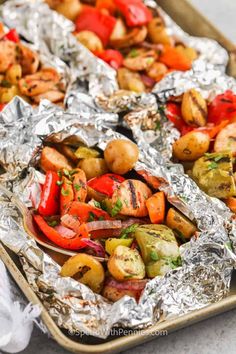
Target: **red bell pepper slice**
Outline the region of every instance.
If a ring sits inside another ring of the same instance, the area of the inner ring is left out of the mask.
[[[103,220],[112,220],[108,213],[101,209],[92,206],[88,204],[77,201],[73,201],[70,205],[66,212],[68,214],[77,217],[81,223],[84,223],[92,221]]]
[[[49,216],[56,215],[59,211],[59,199],[60,189],[57,183],[61,180],[60,179],[57,173],[53,171],[47,171],[44,185],[42,191],[41,198],[38,210],[39,214],[45,216]]]
[[[74,199],[74,192],[73,188],[72,183],[69,179],[64,176],[62,178],[62,183],[60,193],[60,211],[61,215],[63,215],[67,209],[71,201],[72,202]]]
[[[186,124],[182,117],[181,110],[181,106],[178,104],[171,102],[170,102],[166,104],[165,112],[167,119],[171,121],[180,132],[181,132],[182,129]]]
[[[86,30],[94,32],[101,40],[102,41],[104,46],[106,46],[109,40],[114,28],[116,23],[116,19],[112,16],[107,14],[102,13],[100,10],[89,6],[86,6],[81,13],[77,18],[75,22],[76,28],[76,32],[80,32]]]
[[[106,195],[111,198],[114,192],[123,181],[125,181],[125,178],[119,175],[115,174],[108,173],[98,177],[96,177],[87,182],[88,186],[96,191]]]
[[[19,36],[15,29],[10,29],[12,30],[8,30],[10,31],[4,35],[3,39],[8,40],[13,42],[18,43],[20,40]]]
[[[152,20],[152,14],[150,10],[148,8],[142,1],[143,0],[114,0],[114,2],[118,9],[123,15],[125,18],[127,25],[131,27],[141,26],[146,24]]]
[[[216,96],[213,101],[209,104],[208,109],[208,121],[209,123],[213,123],[217,125],[223,120],[228,120],[230,121],[234,118],[236,118],[236,95],[230,90],[228,90],[224,93]]]
[[[112,67],[117,70],[118,68],[122,66],[123,62],[123,57],[121,53],[119,51],[111,49],[108,49],[101,52],[94,53],[95,55],[107,63]]]
[[[68,238],[68,234],[66,231],[64,237],[62,232],[60,233],[52,227],[47,224],[47,223],[42,216],[38,215],[34,215],[34,219],[37,224],[39,228],[48,239],[57,245],[62,248],[73,250],[77,250],[86,247],[86,244],[80,239],[85,235],[81,236],[84,232],[72,238]],[[87,226],[83,224],[83,228]]]

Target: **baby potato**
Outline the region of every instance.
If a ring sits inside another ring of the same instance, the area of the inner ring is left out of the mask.
[[[145,266],[141,257],[139,253],[136,249],[131,249],[126,246],[120,245],[115,248],[114,252],[108,261],[108,269],[111,274],[116,280],[120,281],[124,281],[128,279],[143,279],[145,276]]]
[[[125,36],[127,32],[127,30],[124,21],[123,22],[122,18],[117,18],[115,26],[111,35],[110,38],[111,42],[113,40],[119,39]]]
[[[159,81],[165,76],[168,71],[168,69],[165,64],[157,62],[154,62],[151,67],[146,71],[148,76],[158,82]]]
[[[14,85],[13,85],[9,88],[3,88],[1,91],[0,103],[7,103],[11,101],[15,96],[20,94],[18,86]]]
[[[192,126],[205,126],[207,117],[207,113],[208,113],[206,100],[202,97],[201,93],[200,93],[194,89],[192,89],[184,93],[181,108],[182,116],[186,123]]]
[[[167,34],[166,29],[160,17],[154,17],[148,24],[148,35],[152,43],[167,45],[173,45],[173,39]]]
[[[17,64],[12,64],[14,65],[10,66],[6,73],[6,80],[10,82],[12,84],[17,85],[18,81],[21,79],[22,75],[22,69],[21,65]]]
[[[102,291],[103,284],[105,277],[105,273],[103,267],[100,262],[90,255],[86,254],[80,253],[68,259],[64,264],[61,269],[60,275],[63,277],[72,277],[82,283],[90,287],[94,292],[98,293]]]
[[[139,73],[137,72],[133,72],[126,68],[122,67],[117,70],[117,78],[120,89],[124,90],[128,90],[133,91],[138,93],[140,92],[144,92],[145,90],[145,86],[143,82]]]
[[[82,160],[78,163],[78,167],[82,169],[85,172],[87,180],[89,180],[95,177],[97,177],[104,174],[108,172],[108,168],[105,160],[101,158],[87,158]]]
[[[81,43],[91,51],[99,51],[99,52],[103,50],[103,46],[102,42],[98,36],[93,32],[86,30],[80,32],[75,34],[76,37],[79,42]]]
[[[79,1],[80,0],[62,0],[55,8],[55,10],[70,20],[73,21],[76,19],[80,12],[82,7]]]
[[[208,135],[198,131],[192,131],[183,136],[179,139],[173,144],[173,155],[180,160],[185,161],[194,161],[201,157],[202,156],[208,151],[210,143],[210,138]]]
[[[139,156],[139,150],[136,144],[128,140],[121,139],[117,139],[112,141],[108,143],[104,152],[104,157],[108,167],[111,172],[122,175],[126,173],[132,169],[137,161]]]

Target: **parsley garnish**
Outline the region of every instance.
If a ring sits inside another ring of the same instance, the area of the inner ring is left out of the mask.
[[[64,196],[68,196],[69,194],[69,190],[65,190],[63,187],[61,190],[61,194]]]
[[[89,215],[88,222],[91,222],[95,220],[95,214],[93,212],[89,212]]]
[[[134,58],[138,56],[139,54],[138,50],[136,49],[132,49],[129,54],[129,57]]]
[[[70,172],[66,169],[63,169],[63,171],[64,175],[69,177],[70,176]]]
[[[55,183],[59,186],[61,186],[63,183],[63,181],[58,181]]]
[[[107,211],[108,207],[107,209],[107,205],[104,199],[102,202],[101,200],[100,207],[101,209],[105,211]]]
[[[58,221],[54,220],[50,221],[47,221],[47,224],[52,227],[54,227],[58,225]]]
[[[212,161],[208,166],[208,170],[217,169],[218,168],[218,164],[214,161]]]
[[[117,200],[114,206],[111,211],[111,216],[113,217],[117,215],[121,210],[123,205],[120,199],[117,199]]]
[[[94,200],[94,206],[101,209],[101,205],[98,201]]]
[[[79,191],[81,189],[81,185],[77,184],[74,184],[74,187],[76,191]]]
[[[99,221],[103,221],[104,219],[103,215],[102,217],[101,215],[98,219]]]
[[[173,269],[174,269],[181,266],[182,265],[182,261],[180,256],[176,258],[166,257],[167,265],[168,265]]]
[[[140,225],[136,224],[134,224],[127,227],[128,228],[123,229],[120,235],[120,238],[124,239],[128,237],[129,234],[135,232],[136,228]]]
[[[160,121],[157,121],[156,124],[155,130],[160,130],[161,126],[161,125]]]
[[[150,253],[150,258],[154,261],[158,261],[159,259],[159,257],[156,251],[152,250]]]

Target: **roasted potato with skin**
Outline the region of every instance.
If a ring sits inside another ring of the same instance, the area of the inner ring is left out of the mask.
[[[162,63],[154,62],[151,67],[146,71],[148,76],[158,82],[159,81],[165,76],[168,71],[168,68]]]
[[[139,253],[136,249],[131,249],[125,246],[119,245],[114,251],[114,252],[108,261],[108,269],[110,273],[116,280],[120,281],[124,281],[130,279],[143,279],[145,276],[145,267],[142,259]]]
[[[76,19],[80,12],[82,8],[82,6],[79,1],[80,0],[63,0],[58,4],[56,5],[55,10],[70,20],[73,21]]]
[[[21,79],[22,75],[22,69],[20,65],[18,64],[13,64],[13,65],[9,67],[6,73],[6,80],[8,81],[12,84],[17,85],[19,80]]]
[[[148,24],[147,26],[148,30],[148,36],[152,42],[152,43],[159,44],[167,45],[171,46],[175,43],[173,43],[173,39],[169,36],[168,35],[165,27],[160,17],[154,17]]]
[[[42,169],[46,172],[50,170],[50,171],[54,171],[57,172],[62,169],[72,170],[72,166],[66,157],[57,151],[56,149],[47,146],[45,147],[44,147],[41,154],[40,165]]]
[[[126,68],[122,67],[117,70],[117,78],[119,85],[120,89],[124,90],[128,90],[133,91],[138,93],[140,92],[144,92],[145,90],[145,86],[143,82],[139,73],[135,72],[133,72]]]
[[[166,221],[166,225],[170,228],[175,232],[176,230],[176,237],[180,236],[180,234],[184,236],[184,238],[189,239],[190,239],[197,230],[196,226],[182,214],[173,208],[170,208],[167,214]]]
[[[122,175],[126,173],[132,169],[138,160],[139,154],[139,150],[136,144],[128,140],[122,139],[118,139],[112,141],[108,143],[104,152],[104,157],[109,170],[115,173]]]
[[[78,33],[75,33],[75,35],[78,41],[91,51],[97,51],[99,52],[103,50],[103,46],[102,42],[98,36],[93,32],[85,30]]]
[[[195,126],[205,126],[206,124],[207,116],[208,112],[207,108],[207,104],[205,100],[199,92],[194,89],[192,89],[186,92],[185,92],[183,96],[181,108],[182,116],[184,120],[188,125]]]
[[[87,158],[80,161],[79,160],[78,167],[80,168],[85,172],[87,180],[89,180],[95,177],[97,177],[104,174],[108,172],[108,168],[105,160],[101,158]]]
[[[176,141],[173,145],[173,155],[178,159],[184,161],[194,161],[201,157],[202,156],[209,150],[210,142],[210,138],[208,134],[203,133],[199,131],[192,131],[183,136]]]
[[[87,255],[89,254],[80,253],[68,259],[62,267],[60,275],[63,277],[72,277],[82,283],[90,287],[94,292],[98,293],[102,291],[103,284],[105,277],[105,273],[103,267],[100,262],[96,260],[93,256]]]

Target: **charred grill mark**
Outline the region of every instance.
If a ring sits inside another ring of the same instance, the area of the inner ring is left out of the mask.
[[[138,204],[137,201],[135,188],[133,182],[130,180],[128,180],[128,184],[131,196],[131,200],[133,208],[136,209],[138,208]]]
[[[190,90],[189,94],[190,93],[191,100],[192,100],[194,104],[195,104],[202,115],[206,120],[207,116],[207,112],[201,105],[196,98],[192,93]]]
[[[120,180],[114,176],[109,176],[110,179],[116,182],[120,182]]]
[[[79,178],[79,182],[82,188],[85,189],[86,189],[86,184],[83,182],[85,181],[83,181],[80,179]]]

